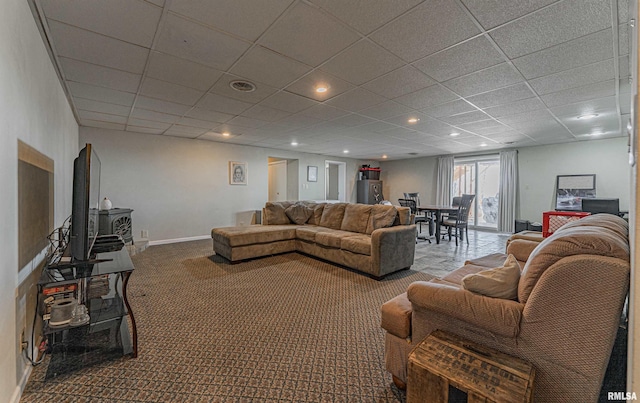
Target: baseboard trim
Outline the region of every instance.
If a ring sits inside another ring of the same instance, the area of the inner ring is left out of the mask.
[[[149,241],[149,246],[160,245],[176,243],[191,241],[209,239],[212,237],[209,235],[200,235],[202,236],[198,236],[181,238],[170,239],[160,240]]]
[[[31,374],[33,368],[30,364],[26,366],[19,384],[17,385],[11,398],[9,401],[11,403],[19,403],[23,392],[26,386],[28,380]]]

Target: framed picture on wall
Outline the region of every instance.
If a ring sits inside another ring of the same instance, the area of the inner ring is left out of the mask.
[[[247,185],[248,178],[247,163],[243,162],[229,161],[229,180],[231,185]]]
[[[308,166],[307,169],[307,181],[310,182],[317,182],[318,171],[318,167],[316,166]]]

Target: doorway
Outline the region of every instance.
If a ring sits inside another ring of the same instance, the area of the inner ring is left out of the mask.
[[[498,155],[482,156],[471,158],[455,159],[454,174],[452,188],[454,196],[460,196],[463,194],[475,194],[476,196],[471,207],[469,215],[469,224],[474,227],[483,228],[497,229],[497,221],[499,202],[498,196],[500,180],[500,162]]]
[[[346,200],[346,162],[330,161],[326,160],[325,163],[325,199],[327,200],[345,202]]]
[[[298,200],[299,196],[298,186],[299,182],[299,161],[296,159],[290,159],[274,157],[268,157],[268,201],[293,201]]]

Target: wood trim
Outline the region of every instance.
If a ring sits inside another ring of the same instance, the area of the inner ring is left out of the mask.
[[[19,140],[18,141],[18,160],[26,162],[39,168],[52,173],[54,172],[54,161],[34,148]]]

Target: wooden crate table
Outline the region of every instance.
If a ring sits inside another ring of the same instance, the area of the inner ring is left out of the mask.
[[[407,388],[407,403],[427,402],[432,403],[448,402],[450,385],[467,393],[469,402],[498,402],[502,403],[517,402],[531,402],[535,369],[525,361],[463,339],[457,336],[438,330],[432,333],[413,349],[409,356]]]

